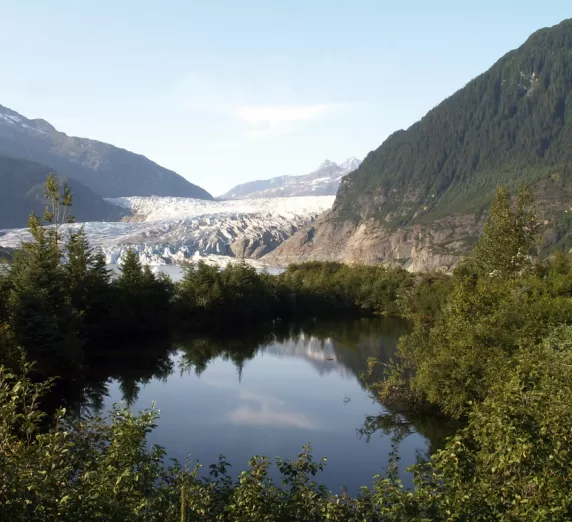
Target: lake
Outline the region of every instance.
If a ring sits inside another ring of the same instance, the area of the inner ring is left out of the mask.
[[[295,459],[305,443],[311,443],[315,458],[327,457],[328,462],[318,481],[327,485],[333,492],[340,492],[345,484],[351,493],[356,493],[361,485],[370,485],[375,474],[384,472],[391,446],[391,435],[374,430],[370,437],[359,432],[360,428],[376,426],[379,415],[387,411],[369,396],[360,375],[366,370],[369,356],[386,362],[394,352],[398,338],[408,327],[403,322],[389,319],[363,319],[325,322],[279,323],[216,338],[205,336],[182,340],[158,340],[135,344],[120,351],[95,350],[87,364],[92,370],[91,383],[86,392],[91,409],[108,410],[114,402],[125,401],[135,410],[147,409],[155,402],[161,414],[157,428],[149,437],[149,441],[163,446],[169,457],[197,459],[208,468],[223,453],[231,464],[233,475],[239,474],[252,455],[278,456]],[[421,423],[418,428],[401,415],[402,424],[412,433],[399,442],[400,468],[404,469],[426,455],[431,445],[439,445],[439,427]]]

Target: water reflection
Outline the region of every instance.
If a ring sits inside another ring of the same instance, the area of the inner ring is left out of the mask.
[[[155,401],[162,412],[158,429],[150,435],[150,442],[164,446],[171,457],[184,459],[191,450],[193,457],[208,465],[223,453],[234,466],[237,474],[254,454],[295,458],[305,442],[312,442],[315,457],[328,456],[328,465],[320,480],[336,492],[345,485],[355,493],[361,484],[370,484],[373,474],[383,473],[391,446],[391,435],[399,434],[401,463],[403,470],[442,443],[441,431],[430,418],[420,419],[402,412],[384,408],[370,397],[360,376],[367,368],[367,359],[373,356],[386,362],[394,352],[398,338],[408,327],[403,322],[391,320],[352,320],[331,322],[275,323],[247,331],[180,339],[150,339],[133,341],[122,347],[92,346],[88,352],[83,379],[84,386],[77,411],[108,409],[112,403],[122,400],[135,409],[145,409]]]
[[[229,390],[236,392],[237,399],[241,404],[227,413],[226,418],[234,424],[239,424],[257,426],[290,427],[309,429],[318,429],[317,424],[305,414],[286,410],[287,404],[282,400],[269,394],[263,393],[253,393],[235,386],[230,385],[220,382],[207,381],[206,382],[212,386]]]
[[[172,356],[176,351],[171,340],[164,337],[149,337],[132,340],[123,340],[119,346],[95,343],[86,347],[82,378],[83,384],[81,391],[78,396],[64,396],[64,401],[74,406],[81,411],[100,412],[105,406],[105,400],[109,395],[109,383],[113,381],[117,382],[121,391],[121,399],[128,405],[134,404],[138,398],[141,387],[154,380],[165,381],[175,370],[175,366]]]
[[[235,332],[231,337],[225,336],[188,339],[177,346],[183,353],[183,370],[194,371],[198,376],[206,369],[209,362],[217,357],[232,361],[235,365],[240,379],[245,363],[258,355],[268,354],[280,357],[289,357],[304,358],[315,368],[319,375],[335,372],[347,378],[357,378],[366,371],[368,357],[376,357],[383,362],[387,362],[394,352],[399,337],[407,331],[407,324],[402,321],[390,318],[382,320],[367,319],[343,321],[311,321],[292,323],[276,322],[253,331],[243,332]]]

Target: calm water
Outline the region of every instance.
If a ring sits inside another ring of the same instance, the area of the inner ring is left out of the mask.
[[[108,409],[114,402],[126,400],[134,410],[148,409],[154,401],[162,413],[157,428],[150,436],[150,442],[164,446],[169,456],[183,460],[189,455],[207,466],[224,454],[233,465],[233,474],[237,474],[254,454],[295,458],[305,443],[310,442],[315,457],[328,457],[328,463],[319,481],[338,493],[345,482],[350,492],[356,493],[360,485],[370,485],[373,474],[383,473],[391,446],[391,437],[378,429],[369,437],[359,433],[368,419],[373,425],[384,408],[369,396],[359,376],[366,369],[368,356],[386,360],[393,354],[398,338],[405,329],[403,323],[387,320],[360,320],[344,322],[310,322],[302,325],[279,324],[258,332],[214,339],[207,337],[192,339],[165,346],[160,343],[132,346],[132,352],[123,350],[120,360],[110,353],[99,351],[90,363],[102,369],[98,385],[92,385],[91,400],[96,408]],[[400,442],[401,468],[406,468],[428,452],[430,442],[420,431],[433,435],[432,427],[409,425],[406,418],[401,418],[412,433]]]

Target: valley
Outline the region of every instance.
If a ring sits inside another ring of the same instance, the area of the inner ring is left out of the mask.
[[[572,520],[572,23],[553,6],[428,5],[331,3],[326,9],[295,1],[221,6],[208,2],[148,9],[95,5],[74,18],[80,2],[61,10],[57,2],[25,13],[13,2],[0,35],[10,76],[0,89],[3,104],[21,104],[26,115],[42,109],[53,123],[83,136],[105,136],[115,144],[69,135],[44,119],[28,117],[0,104],[0,521],[235,522],[347,522]],[[48,23],[54,31],[38,45],[35,38]],[[164,163],[121,147],[126,143]],[[50,80],[37,91],[38,78]]]

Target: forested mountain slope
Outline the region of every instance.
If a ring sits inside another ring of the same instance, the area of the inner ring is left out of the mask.
[[[43,192],[48,174],[54,171],[48,167],[33,162],[0,155],[0,228],[25,227],[31,211],[40,216],[44,214],[45,203]],[[77,221],[116,221],[130,212],[107,202],[93,191],[74,179],[59,176],[61,180],[67,181],[73,193],[74,207],[73,213]]]
[[[0,105],[0,154],[26,159],[50,166],[62,174],[78,180],[103,197],[138,196],[168,196],[191,197],[201,199],[213,199],[211,195],[203,189],[191,183],[178,174],[155,163],[144,156],[101,142],[84,138],[71,137],[57,130],[45,120],[37,119],[29,119],[12,110]]]
[[[567,242],[568,222],[566,212],[572,200],[572,20],[566,20],[559,25],[536,32],[519,48],[506,54],[486,72],[444,101],[408,129],[395,132],[379,148],[368,155],[359,168],[342,180],[333,209],[317,226],[294,237],[274,254],[284,260],[320,258],[370,262],[396,261],[413,269],[446,267],[454,264],[474,239],[482,224],[482,212],[488,204],[497,185],[506,184],[511,188],[525,182],[533,187],[546,222],[545,240],[547,245]]]

